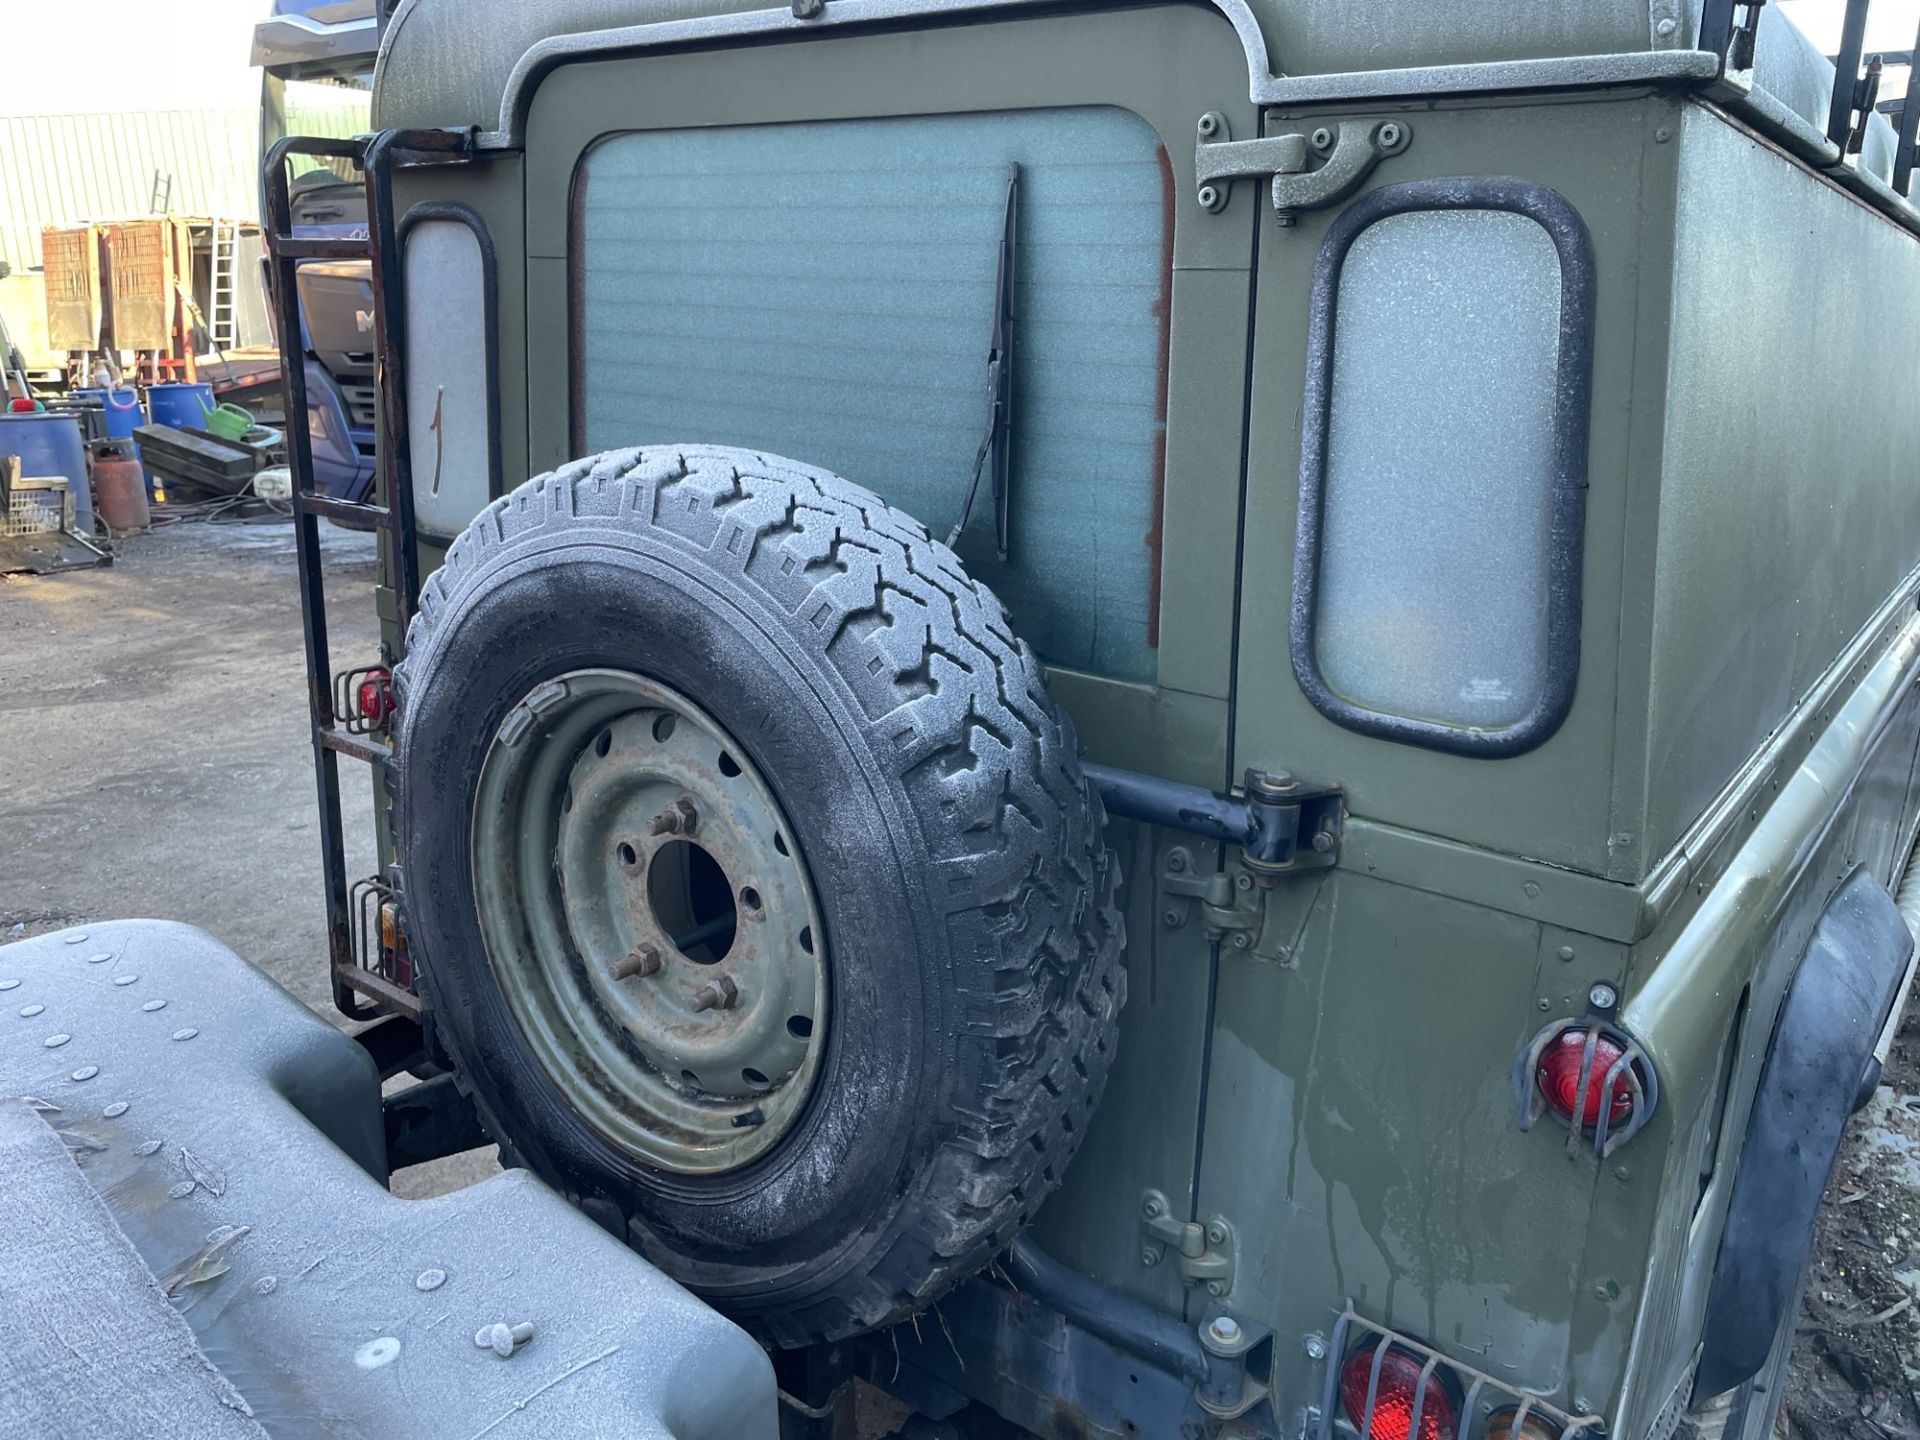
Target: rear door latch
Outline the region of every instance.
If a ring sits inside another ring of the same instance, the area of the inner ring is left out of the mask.
[[[1231,180],[1271,176],[1272,201],[1279,225],[1294,226],[1300,212],[1330,206],[1352,193],[1381,159],[1404,151],[1411,142],[1411,127],[1403,121],[1344,120],[1303,133],[1294,132],[1239,141],[1231,139],[1227,120],[1220,112],[1208,111],[1198,120],[1195,165],[1198,204],[1211,213],[1221,213],[1227,203]]]

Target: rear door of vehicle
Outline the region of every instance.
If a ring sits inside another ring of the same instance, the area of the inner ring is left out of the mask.
[[[1587,983],[1624,954],[1552,925],[1556,875],[1611,872],[1623,843],[1609,834],[1622,527],[1627,524],[1627,406],[1643,250],[1659,255],[1657,203],[1642,200],[1657,111],[1639,95],[1546,103],[1461,99],[1420,106],[1268,113],[1267,134],[1393,142],[1350,196],[1280,224],[1270,210],[1260,238],[1235,736],[1236,763],[1344,786],[1350,813],[1336,868],[1283,880],[1269,896],[1263,937],[1220,960],[1200,1186],[1201,1211],[1226,1217],[1241,1234],[1234,1305],[1296,1332],[1330,1325],[1344,1300],[1463,1356],[1490,1351],[1542,1384],[1566,1361],[1569,1337],[1546,1324],[1513,1325],[1515,1312],[1562,1315],[1595,1167],[1571,1171],[1550,1137],[1516,1130],[1510,1082],[1514,1054],[1545,1017],[1583,1010]],[[1281,1361],[1310,1381],[1295,1345]]]
[[[1247,330],[1255,196],[1238,195],[1224,216],[1201,210],[1193,170],[1195,125],[1210,110],[1252,134],[1246,59],[1233,28],[1212,9],[1174,5],[878,33],[840,26],[792,43],[601,59],[564,66],[542,81],[527,116],[530,467],[535,471],[612,446],[683,441],[741,445],[834,469],[915,514],[940,538],[957,522],[987,421],[986,368],[1011,167],[1018,167],[1008,557],[998,558],[987,486],[955,548],[1042,656],[1092,758],[1215,788],[1227,783],[1234,543],[1240,502]],[[1139,1195],[1157,1187],[1190,1212],[1205,1038],[1207,947],[1197,925],[1171,931],[1154,922],[1154,879],[1176,838],[1115,823],[1110,832],[1128,869],[1130,991],[1119,1063],[1080,1156],[1041,1223],[1045,1242],[1071,1265],[1177,1308],[1185,1296],[1177,1274],[1140,1266]]]

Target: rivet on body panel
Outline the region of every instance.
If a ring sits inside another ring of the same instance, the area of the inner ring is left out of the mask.
[[[503,1359],[510,1358],[516,1348],[531,1339],[534,1333],[534,1326],[528,1322],[523,1322],[511,1326],[501,1323],[481,1327],[475,1334],[474,1340],[477,1348],[491,1349],[496,1356]]]

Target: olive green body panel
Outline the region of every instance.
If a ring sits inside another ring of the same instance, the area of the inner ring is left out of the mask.
[[[1237,861],[1192,838],[1116,821],[1108,833],[1125,866],[1130,994],[1108,1098],[1035,1233],[1061,1261],[1118,1289],[1196,1318],[1210,1297],[1143,1253],[1142,1192],[1161,1190],[1179,1219],[1226,1218],[1236,1233],[1231,1308],[1276,1329],[1275,1380],[1285,1416],[1317,1402],[1323,1372],[1299,1340],[1329,1330],[1345,1302],[1502,1378],[1643,1435],[1680,1384],[1696,1339],[1738,1141],[1779,999],[1828,893],[1856,862],[1889,882],[1915,823],[1913,569],[1920,547],[1910,479],[1920,440],[1905,394],[1920,374],[1920,258],[1914,237],[1680,89],[1644,83],[1555,94],[1255,108],[1247,79],[1657,50],[1688,42],[1643,3],[1456,7],[1258,3],[980,19],[931,31],[823,28],[789,44],[582,58],[529,82],[521,152],[396,177],[400,201],[457,200],[484,218],[499,258],[502,488],[575,456],[572,246],[575,174],[593,141],[613,131],[1092,105],[1130,109],[1159,132],[1173,185],[1164,482],[1159,554],[1157,684],[1056,670],[1051,683],[1094,760],[1215,788],[1255,765],[1345,786],[1350,810],[1336,867],[1233,893],[1247,923],[1213,944],[1188,880]],[[1441,176],[1519,177],[1564,196],[1592,234],[1596,298],[1577,687],[1566,721],[1536,749],[1502,760],[1465,758],[1353,732],[1313,708],[1287,662],[1310,285],[1337,206],[1277,227],[1262,178],[1234,181],[1221,214],[1195,200],[1194,126],[1213,110],[1238,140],[1358,117],[1406,124],[1413,138],[1357,191]],[[453,46],[454,7],[408,0],[387,42],[380,123],[493,126],[515,61],[542,36],[738,13],[738,5],[569,0],[508,11]],[[1617,985],[1661,1081],[1652,1123],[1602,1165],[1553,1123],[1517,1127],[1512,1061],[1543,1023],[1581,1013],[1596,981]]]
[[[1630,858],[1616,859],[1608,840],[1616,828],[1611,813],[1616,714],[1631,707],[1632,679],[1618,675],[1622,529],[1630,508],[1658,502],[1658,468],[1634,463],[1632,415],[1637,383],[1658,397],[1659,378],[1639,375],[1633,356],[1641,322],[1639,280],[1646,251],[1661,248],[1667,212],[1645,204],[1643,169],[1659,162],[1650,134],[1671,107],[1643,98],[1519,107],[1456,105],[1404,117],[1413,135],[1407,150],[1380,163],[1368,187],[1447,176],[1511,176],[1556,190],[1580,212],[1594,236],[1596,311],[1579,669],[1572,711],[1557,732],[1538,748],[1495,764],[1354,733],[1317,711],[1295,679],[1287,654],[1301,442],[1299,397],[1305,385],[1307,313],[1315,262],[1336,210],[1306,214],[1292,230],[1267,230],[1261,245],[1235,761],[1239,765],[1280,765],[1302,776],[1346,784],[1353,813],[1408,829],[1596,874],[1632,878]],[[1320,116],[1270,117],[1270,131],[1311,127]],[[1236,205],[1257,198],[1253,187],[1239,187]]]
[[[1920,259],[1913,238],[1713,113],[1696,105],[1682,116],[1663,477],[1652,544],[1629,559],[1649,564],[1637,585],[1651,596],[1651,667],[1646,696],[1645,848],[1657,856],[1675,841],[1920,558],[1914,523],[1920,416],[1911,400],[1920,354]],[[1859,328],[1865,304],[1873,316],[1870,336]]]
[[[1714,853],[1658,928],[1633,951],[1623,1019],[1655,1059],[1664,1089],[1657,1124],[1618,1157],[1629,1164],[1642,1211],[1656,1184],[1655,1159],[1664,1150],[1652,1223],[1624,1214],[1611,1225],[1597,1209],[1589,1244],[1640,1267],[1645,1291],[1612,1318],[1623,1339],[1632,1322],[1634,1367],[1623,1414],[1648,1422],[1690,1353],[1701,1322],[1724,1209],[1739,1165],[1739,1143],[1780,1006],[1815,923],[1840,882],[1859,865],[1893,888],[1920,821],[1915,759],[1920,752],[1920,622],[1913,619],[1920,578],[1909,574],[1870,630],[1868,663],[1845,666],[1850,684],[1788,748],[1793,756],[1771,767],[1746,832]]]

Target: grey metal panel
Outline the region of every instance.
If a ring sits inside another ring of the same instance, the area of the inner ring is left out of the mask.
[[[151,1271],[171,1276],[222,1226],[250,1227],[220,1252],[230,1269],[181,1288],[180,1311],[206,1351],[274,1436],[469,1440],[479,1434],[616,1435],[644,1440],[775,1440],[776,1406],[770,1363],[750,1338],[520,1170],[429,1200],[400,1200],[386,1191],[378,1076],[365,1052],[211,937],[190,927],[153,921],[96,924],[0,947],[0,976],[12,1038],[0,1058],[0,1094],[39,1096],[70,1135],[86,1175]],[[532,1323],[534,1338],[504,1361],[473,1342],[483,1324]]]
[[[1367,3],[1301,3],[1297,0],[1255,0],[1285,74],[1300,75],[1643,52],[1654,47],[1650,0],[1582,0],[1572,4],[1540,4],[1533,0],[1434,0],[1417,5],[1378,0]]]
[[[483,144],[517,146],[527,98],[549,68],[570,59],[719,41],[791,36],[885,21],[978,12],[996,17],[1051,4],[1051,0],[839,0],[816,17],[802,22],[784,8],[763,8],[719,0],[704,5],[678,0],[553,0],[543,5],[514,8],[483,27],[472,24],[469,6],[454,11],[429,0],[406,0],[390,26],[375,81],[383,99],[376,117],[381,125],[473,125],[490,131]],[[1418,30],[1421,42],[1357,46],[1352,57],[1317,71],[1269,48],[1273,0],[1211,0],[1234,27],[1247,58],[1250,97],[1262,103],[1289,104],[1332,96],[1577,87],[1710,79],[1719,72],[1714,57],[1680,51],[1679,27],[1650,46],[1649,18],[1642,12],[1637,33],[1620,18],[1636,8],[1632,3],[1556,8],[1506,0],[1495,14],[1477,6],[1473,24],[1462,24],[1453,11],[1432,7],[1441,22]],[[1408,13],[1383,4],[1323,8],[1359,11],[1366,26],[1398,34]],[[1577,15],[1592,45],[1556,48],[1562,13]],[[1465,61],[1435,60],[1459,50],[1458,36],[1483,39],[1488,33],[1500,38],[1482,48],[1467,47]],[[1616,31],[1629,37],[1619,48],[1604,44]]]
[[[957,552],[1008,606],[1015,623],[1047,662],[1140,682],[1156,678],[1148,610],[1162,383],[1165,189],[1155,130],[1124,109],[1086,107],[1013,113],[637,132],[606,139],[587,154],[578,180],[583,453],[632,444],[702,441],[803,458],[860,482],[944,533],[956,520],[986,424],[985,377],[1008,163],[1020,164],[1014,310],[1009,561],[994,558],[992,505],[985,477]]]
[[[1665,452],[1650,624],[1656,637],[1650,686],[1646,850],[1660,854],[1683,832],[1920,559],[1912,526],[1912,458],[1920,452],[1920,420],[1907,393],[1920,362],[1920,296],[1913,239],[1706,111],[1690,106],[1683,116]],[[1875,444],[1863,448],[1861,415],[1874,415]],[[1863,349],[1858,337],[1870,331],[1880,342]]]
[[[182,215],[255,218],[258,214],[258,109],[238,107],[200,110],[108,112],[0,118],[0,258],[21,271],[41,265],[40,231],[50,225],[149,215],[156,171],[172,177],[170,211]]]
[[[483,24],[475,24],[468,0],[405,0],[388,29],[380,60],[381,125],[471,124],[511,135],[518,125],[506,97],[548,61],[584,49],[640,48],[720,37],[802,33],[894,16],[970,10],[1013,12],[1035,0],[833,0],[816,20],[796,21],[786,7],[765,7],[734,0],[553,0],[501,7]],[[1240,34],[1254,98],[1285,104],[1292,98],[1276,77],[1337,76],[1349,84],[1368,72],[1606,57],[1611,60],[1684,47],[1686,32],[1677,22],[1662,36],[1646,0],[1592,0],[1576,5],[1543,5],[1534,0],[1484,0],[1470,6],[1282,0],[1212,0]],[[1503,81],[1491,75],[1463,80],[1495,89]],[[1445,78],[1428,76],[1417,88],[1428,89]],[[1581,83],[1564,71],[1552,83]],[[1655,67],[1663,74],[1675,70],[1670,61]],[[1681,67],[1688,74],[1702,67],[1690,61]],[[594,35],[584,46],[568,40]]]
[[[1290,107],[1359,99],[1386,100],[1422,97],[1438,93],[1459,94],[1560,91],[1704,82],[1718,75],[1721,67],[1714,57],[1698,51],[1624,52],[1617,54],[1466,63],[1441,67],[1403,67],[1274,78],[1258,88],[1258,98],[1265,104]]]

